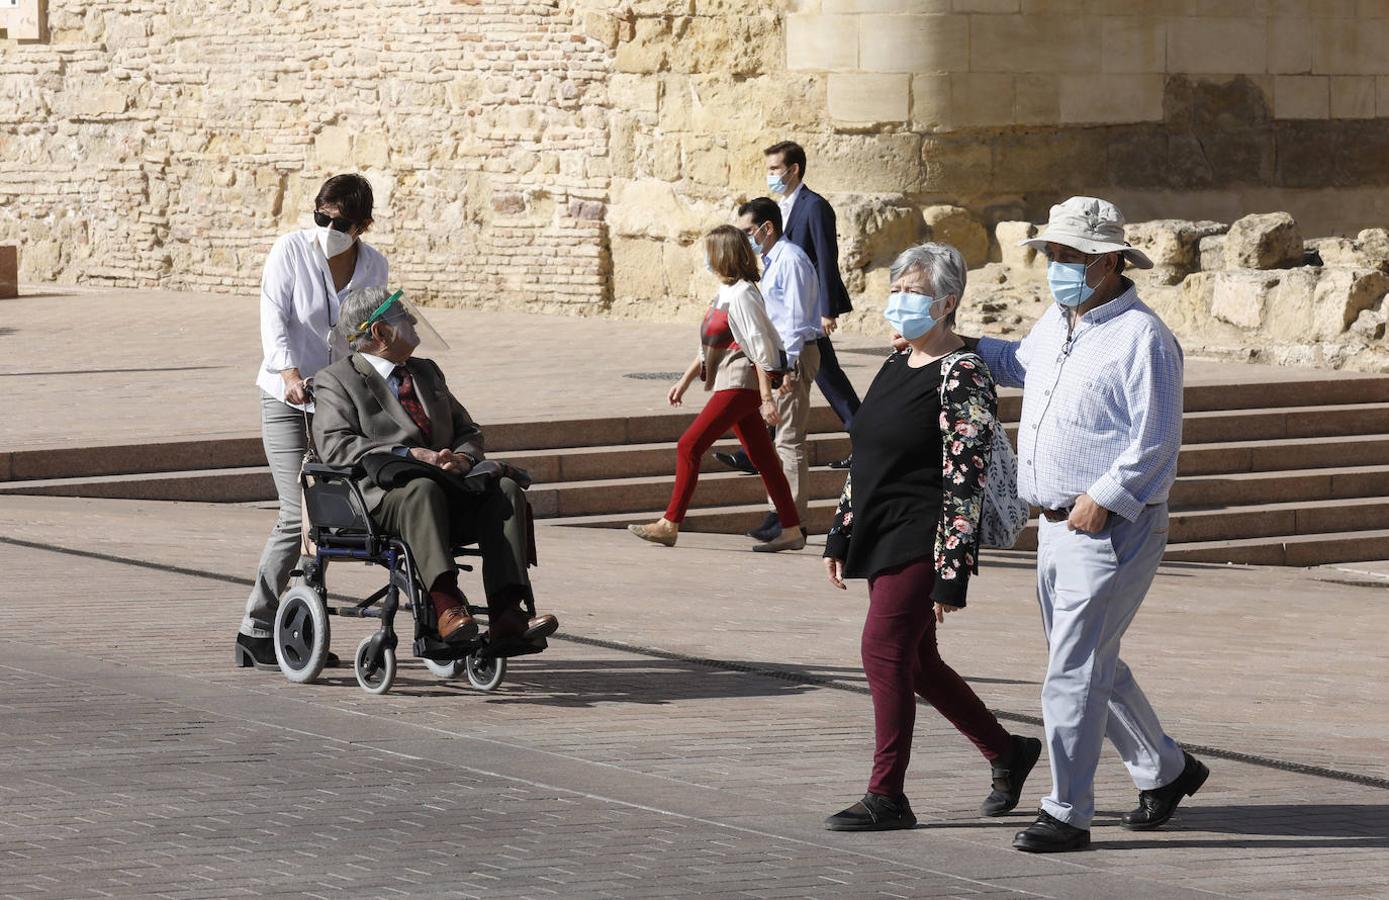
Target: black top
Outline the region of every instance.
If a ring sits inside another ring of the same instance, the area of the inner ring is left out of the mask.
[[[963,607],[969,578],[977,567],[978,534],[991,437],[996,415],[996,398],[992,380],[984,363],[973,353],[952,354],[949,378],[945,390],[947,408],[942,412],[942,359],[915,369],[908,365],[909,352],[891,354],[875,378],[852,424],[853,462],[826,544],[825,556],[844,560],[846,577],[871,577],[893,567],[924,558],[932,559],[937,573],[931,599]]]
[[[851,431],[852,447],[853,506],[857,514],[844,572],[851,577],[870,577],[888,568],[933,555],[933,545],[941,507],[942,479],[942,440],[939,422],[941,373],[938,363],[911,369],[906,356],[894,355],[879,371],[853,420]]]

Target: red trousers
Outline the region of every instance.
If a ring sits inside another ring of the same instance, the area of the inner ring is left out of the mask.
[[[780,461],[759,410],[761,402],[758,390],[732,389],[714,392],[702,412],[686,430],[678,441],[676,483],[664,518],[678,524],[684,517],[697,484],[702,457],[716,441],[731,427],[751,461],[757,468],[775,507],[783,529],[800,527],[798,512]]]
[[[990,763],[1012,751],[1009,734],[963,679],[938,656],[936,626],[930,594],[934,581],[934,565],[929,557],[885,570],[869,579],[870,604],[861,641],[862,661],[871,692],[875,719],[875,755],[868,791],[894,798],[902,793],[911,751],[918,693],[980,749]]]

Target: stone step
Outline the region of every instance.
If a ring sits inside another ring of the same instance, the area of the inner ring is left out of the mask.
[[[694,533],[711,533],[738,534],[760,525],[769,509],[765,503],[690,508],[682,525],[682,531]],[[578,516],[555,519],[548,523],[568,526],[604,528],[625,528],[628,523],[652,523],[663,514],[659,511]],[[838,500],[811,500],[805,526],[813,534],[823,534],[829,530]]]
[[[1307,470],[1245,473],[1179,477],[1172,489],[1169,501],[1173,510],[1180,510],[1303,501],[1331,501],[1340,499],[1389,496],[1389,465],[1342,467]]]
[[[93,477],[48,479],[0,483],[0,494],[9,494],[163,501],[238,503],[277,498],[277,493],[268,465],[231,468],[97,476]]]
[[[1296,408],[1269,408],[1235,411],[1221,410],[1186,413],[1183,424],[1183,443],[1188,444],[1304,438],[1316,438],[1389,433],[1389,403],[1349,403]]]
[[[633,515],[652,510],[663,510],[669,501],[675,481],[670,475],[636,478],[608,479],[552,484],[535,484],[527,493],[537,518],[550,518],[613,514]],[[752,504],[765,502],[764,484],[760,478],[729,471],[703,473],[700,477],[690,504],[690,508]],[[838,499],[846,477],[844,472],[823,468],[812,468],[809,474],[809,491],[812,499]]]
[[[1327,564],[1389,559],[1389,530],[1370,530],[1176,544],[1169,545],[1164,559],[1176,561],[1307,567]]]

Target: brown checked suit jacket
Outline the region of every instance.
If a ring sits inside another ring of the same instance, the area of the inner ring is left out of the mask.
[[[397,447],[421,447],[433,450],[449,449],[469,454],[479,461],[485,458],[482,431],[448,389],[443,373],[432,360],[412,357],[405,363],[431,426],[431,440],[426,443],[421,432],[393,394],[385,379],[357,352],[317,372],[314,378],[314,401],[313,436],[320,459],[330,466],[354,466],[368,453],[390,452]],[[359,482],[369,511],[375,510],[386,492],[363,478]]]

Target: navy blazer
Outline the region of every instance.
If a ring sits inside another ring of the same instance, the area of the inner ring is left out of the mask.
[[[835,213],[832,206],[820,195],[802,185],[784,228],[785,236],[805,252],[816,269],[819,286],[819,297],[827,299],[826,306],[832,318],[851,311],[852,305],[838,269],[838,251]]]

